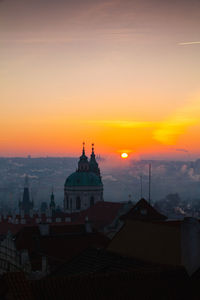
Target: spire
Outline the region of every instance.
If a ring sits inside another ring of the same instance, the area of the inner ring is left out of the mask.
[[[85,154],[85,142],[83,142],[82,156],[81,154],[80,159],[81,160],[87,160],[87,156]]]
[[[82,153],[83,157],[85,154],[85,142],[83,142],[83,146]]]
[[[54,194],[52,190],[51,198],[51,202],[54,202],[54,197],[55,199]]]
[[[52,188],[52,191],[50,199],[50,203],[49,207],[54,210],[55,210],[55,203],[54,199],[55,199],[53,190],[53,186]]]
[[[24,188],[29,188],[29,179],[27,174],[26,173],[24,184]]]
[[[81,154],[80,159],[78,163],[78,169],[79,173],[80,171],[84,171],[84,172],[89,170],[89,165],[87,156],[85,154],[85,142],[83,142],[82,156]]]
[[[92,150],[91,157],[94,157],[95,159],[94,147],[94,143],[92,143]]]
[[[90,163],[89,161],[90,167],[90,171],[94,172],[95,173],[99,176],[100,176],[100,170],[98,166],[98,164],[95,157],[94,147],[94,143],[92,143],[92,152],[90,158]]]
[[[24,187],[23,196],[22,202],[20,204],[20,209],[24,211],[25,214],[29,215],[30,209],[34,208],[33,207],[33,202],[30,201],[29,183],[29,182],[27,174],[25,177]]]

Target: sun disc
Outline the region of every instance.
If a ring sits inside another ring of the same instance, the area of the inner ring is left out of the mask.
[[[121,154],[121,158],[125,159],[128,158],[128,154],[124,152],[124,153]]]

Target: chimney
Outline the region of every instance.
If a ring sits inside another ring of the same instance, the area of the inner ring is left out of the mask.
[[[200,255],[199,257],[200,249],[200,225],[198,220],[192,217],[185,217],[181,225],[181,248],[182,264],[186,269],[189,275],[193,274],[200,266]]]
[[[88,218],[88,215],[85,219],[85,229],[86,233],[92,233],[92,228],[91,223]]]
[[[22,266],[23,266],[29,263],[29,257],[28,250],[23,250],[21,253],[21,262]]]
[[[47,266],[48,268],[47,263],[47,257],[46,256],[42,256],[42,273],[45,274],[47,273]]]

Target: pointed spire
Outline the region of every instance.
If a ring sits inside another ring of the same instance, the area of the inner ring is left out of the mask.
[[[92,143],[92,148],[91,159],[95,160],[94,146],[94,143]]]
[[[80,160],[87,160],[87,156],[85,154],[85,142],[83,142],[82,154],[80,158]]]
[[[52,190],[51,198],[51,202],[55,201],[54,200],[54,194]]]
[[[85,155],[85,142],[83,142],[83,144],[82,155]]]
[[[30,209],[32,209],[33,205],[31,201],[30,200],[29,183],[28,176],[26,175],[25,177],[24,188],[22,202],[21,201],[20,206],[21,210],[23,210],[25,214],[29,215]]]
[[[24,188],[28,188],[29,186],[29,179],[27,174],[26,173],[24,184]]]
[[[87,156],[85,154],[85,142],[83,142],[82,156],[81,154],[80,159],[78,163],[78,171],[88,171],[89,169],[89,165]]]
[[[92,143],[92,145],[90,146],[92,146],[91,159],[95,160],[94,146],[94,143]]]
[[[50,203],[49,207],[52,209],[55,209],[55,204],[54,197],[55,199],[54,195],[53,188],[52,186],[52,191],[50,199]]]
[[[98,164],[95,157],[94,147],[94,143],[92,143],[92,152],[90,158],[90,163],[89,161],[90,165],[90,171],[94,172],[95,173],[99,176],[100,176],[100,170],[98,166]]]

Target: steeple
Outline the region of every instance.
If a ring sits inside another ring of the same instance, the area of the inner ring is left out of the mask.
[[[29,179],[27,175],[26,174],[24,184],[24,188],[29,188]]]
[[[27,174],[25,177],[24,186],[23,198],[22,202],[25,204],[28,204],[30,200],[29,187],[29,182]]]
[[[92,151],[89,164],[90,168],[90,171],[96,173],[99,177],[100,175],[100,170],[98,166],[98,163],[97,163],[94,151],[94,142],[92,145]]]
[[[91,158],[94,158],[95,159],[94,147],[94,143],[92,143],[92,149]]]
[[[82,157],[83,156],[85,156],[85,142],[83,142]]]
[[[52,190],[52,191],[50,199],[50,205],[49,206],[52,211],[55,210],[55,206],[56,207],[54,199],[55,199],[53,191],[53,187]]]
[[[81,154],[80,159],[78,163],[78,171],[81,172],[85,172],[89,171],[89,164],[87,156],[85,154],[85,143],[83,142],[82,156]]]
[[[20,209],[24,211],[25,214],[29,215],[30,211],[33,207],[33,202],[30,201],[29,184],[28,176],[26,174],[25,179],[24,186],[23,197],[22,202],[19,203],[19,205]]]

